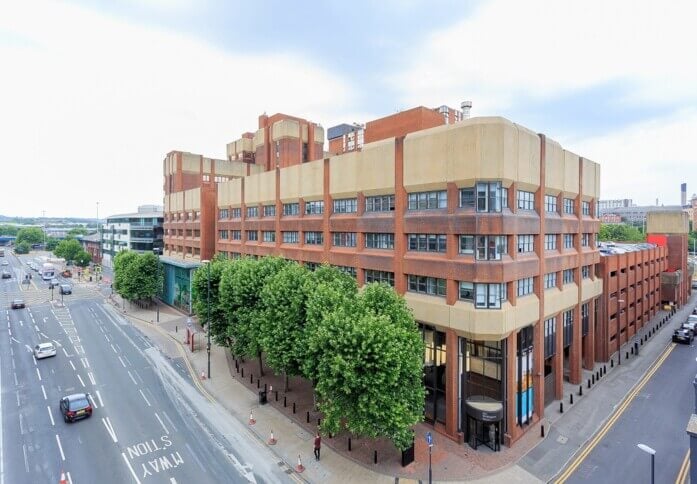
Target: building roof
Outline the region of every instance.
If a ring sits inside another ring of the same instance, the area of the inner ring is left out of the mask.
[[[636,252],[644,250],[656,248],[657,245],[650,243],[629,243],[607,242],[599,242],[598,246],[601,257],[611,255],[622,254],[630,252]]]
[[[201,262],[196,261],[186,260],[160,255],[159,258],[161,262],[166,264],[173,265],[177,267],[188,269],[194,269],[202,266]]]
[[[80,238],[81,241],[92,242],[100,242],[101,238],[100,234],[98,233],[93,233],[95,234],[85,235],[81,237]]]
[[[164,216],[163,211],[155,211],[151,212],[139,212],[122,214],[118,214],[112,215],[107,217],[107,224],[110,219],[129,218],[163,218]]]

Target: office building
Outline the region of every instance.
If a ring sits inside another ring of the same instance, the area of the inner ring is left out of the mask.
[[[101,228],[102,252],[102,264],[107,267],[113,267],[113,259],[117,253],[123,250],[130,250],[141,253],[146,252],[152,252],[158,255],[162,253],[163,243],[163,206],[151,205],[143,205],[138,207],[137,212],[132,213],[108,216]]]

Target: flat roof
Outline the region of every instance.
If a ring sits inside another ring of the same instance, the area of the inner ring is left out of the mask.
[[[186,260],[159,255],[159,260],[163,263],[176,266],[177,267],[188,269],[192,269],[197,268],[202,266],[201,262],[191,261]]]

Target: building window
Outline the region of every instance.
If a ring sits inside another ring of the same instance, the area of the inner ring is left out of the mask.
[[[426,210],[447,208],[447,193],[444,189],[443,191],[436,191],[413,193],[408,193],[408,210]]]
[[[357,212],[357,198],[349,198],[347,199],[343,199],[333,200],[333,213],[353,213]]]
[[[517,296],[520,297],[527,295],[532,294],[533,290],[533,280],[532,276],[527,278],[519,279],[517,282]]]
[[[573,338],[573,310],[568,310],[563,313],[563,347],[565,348],[572,344]]]
[[[567,214],[574,214],[574,199],[564,198],[564,213]]]
[[[309,201],[305,203],[305,215],[316,215],[323,214],[324,210],[324,200],[318,200],[316,201]]]
[[[517,195],[517,205],[518,209],[523,210],[534,210],[534,194],[535,193],[521,190],[518,190]]]
[[[290,216],[299,215],[299,203],[295,202],[296,203],[284,203],[283,206],[283,215],[286,216]]]
[[[475,194],[475,187],[466,187],[461,189],[460,190],[460,199],[459,206],[462,208],[474,208],[476,199]]]
[[[366,283],[371,283],[375,282],[382,283],[386,283],[394,287],[394,273],[385,271],[366,269],[365,274]]]
[[[355,232],[332,232],[332,245],[340,247],[356,247],[356,243],[357,237]]]
[[[365,233],[365,248],[382,249],[394,249],[394,234],[390,233]]]
[[[307,232],[304,232],[304,240],[305,244],[314,245],[322,245],[324,241],[323,240],[323,232],[315,231],[311,231]]]
[[[262,231],[262,241],[265,242],[275,242],[276,238],[276,234],[275,231]]]
[[[437,296],[446,296],[446,280],[439,278],[411,275],[408,275],[408,291],[413,292]]]
[[[461,254],[474,254],[474,235],[460,235],[460,248],[459,250]]]
[[[430,252],[446,252],[446,234],[408,234],[407,237],[409,251]]]
[[[475,307],[480,308],[488,308],[497,309],[501,307],[501,302],[507,300],[506,287],[506,283],[497,283],[491,284],[483,283],[459,282],[459,295],[461,300],[472,301],[475,303]]]
[[[544,274],[544,289],[548,289],[553,288],[557,286],[557,273],[555,272],[552,272]]]
[[[584,247],[589,247],[590,245],[590,241],[591,237],[589,236],[592,234],[588,233],[584,233],[582,234],[581,245]]]
[[[257,206],[253,206],[251,207],[247,207],[246,210],[246,217],[249,218],[254,218],[258,217],[258,208]]]
[[[465,208],[475,208],[479,212],[500,212],[502,208],[508,208],[508,189],[503,187],[500,181],[493,181],[491,182],[479,182],[473,187],[467,187],[460,189],[460,207]]]
[[[241,218],[241,208],[239,207],[235,208],[230,209],[230,218],[234,219],[238,219]]]
[[[276,213],[276,206],[274,205],[267,205],[263,206],[263,213],[264,217],[275,217]]]
[[[366,197],[365,202],[365,208],[366,212],[378,212],[395,211],[395,195],[382,195],[380,196],[372,196]]]
[[[490,235],[488,236],[475,236],[476,249],[475,254],[477,260],[500,260],[502,255],[503,254],[507,254],[507,236],[496,236]]]
[[[556,250],[557,248],[557,235],[555,234],[546,234],[544,240],[544,244],[545,250]]]
[[[534,236],[529,234],[527,235],[518,235],[517,245],[518,249],[518,253],[525,253],[534,251]]]
[[[582,336],[586,336],[589,331],[589,303],[583,303],[581,307],[582,334]]]
[[[357,275],[357,271],[355,267],[335,265],[334,267],[336,268],[343,273],[347,274],[353,277],[355,279]]]
[[[227,209],[220,209],[219,212],[219,219],[227,219],[229,216],[229,210]]]
[[[296,231],[283,231],[282,234],[282,239],[283,243],[296,244],[299,242],[298,232]]]
[[[556,354],[556,318],[549,318],[544,321],[544,358],[547,359]]]
[[[446,410],[447,406],[446,370],[447,354],[446,337],[445,333],[438,331],[435,328],[419,324],[423,337],[424,348],[423,377],[423,383],[426,393],[424,404],[424,418],[429,422],[446,423],[447,415]],[[455,361],[456,355],[451,355],[451,364],[458,365]]]
[[[230,238],[233,240],[241,240],[241,230],[231,230],[230,233]]]
[[[258,231],[254,230],[249,230],[247,231],[246,232],[246,237],[248,241],[258,241]]]
[[[586,201],[583,201],[582,204],[582,214],[586,216],[590,216],[590,202]]]
[[[563,238],[564,246],[565,249],[570,249],[574,248],[574,235],[572,234],[563,234]]]
[[[590,278],[590,265],[585,265],[584,267],[583,265],[581,269],[582,273],[582,277],[583,279],[587,279]],[[641,284],[641,282],[638,283]]]
[[[532,326],[528,326],[520,329],[517,335],[517,340],[516,385],[517,389],[516,398],[516,404],[517,424],[520,426],[529,422],[532,417],[533,411],[533,350],[533,336],[534,332]]]
[[[574,269],[567,269],[563,270],[563,284],[569,284],[574,282]]]
[[[557,197],[552,195],[545,195],[545,211],[548,213],[556,213],[557,211]]]
[[[228,230],[220,230],[219,233],[219,239],[224,240],[228,239]]]

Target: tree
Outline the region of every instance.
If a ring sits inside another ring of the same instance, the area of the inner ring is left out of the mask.
[[[150,300],[162,291],[163,277],[162,269],[157,256],[149,251],[141,254],[137,254],[131,263],[127,267],[126,277],[129,278],[128,286],[131,297],[126,299],[135,300]]]
[[[645,240],[645,235],[640,232],[637,228],[626,224],[601,224],[598,236],[599,241],[635,242],[641,242]]]
[[[221,307],[220,302],[220,284],[223,272],[228,262],[226,259],[216,257],[206,266],[197,269],[194,273],[192,283],[192,304],[194,312],[203,326],[209,325],[208,316],[208,279],[210,276],[210,326],[211,336],[215,342],[222,345],[229,346],[230,343],[227,332],[227,324],[225,313]]]
[[[278,273],[268,278],[261,292],[261,304],[264,309],[259,326],[259,339],[268,364],[275,372],[284,374],[284,391],[288,391],[288,375],[301,375],[301,365],[304,355],[302,349],[304,347],[305,303],[306,296],[304,288],[310,273],[305,267],[293,262],[285,265]]]
[[[75,238],[78,236],[87,235],[88,231],[85,227],[74,227],[68,231],[67,236],[69,238]]]
[[[372,289],[370,284],[366,289],[372,292],[368,296],[359,295],[355,304],[342,306],[327,316],[321,330],[313,335],[315,342],[325,349],[317,367],[318,375],[316,388],[320,401],[319,406],[324,415],[322,431],[336,433],[344,427],[351,432],[371,438],[388,437],[400,451],[408,448],[413,440],[413,426],[422,420],[425,393],[422,380],[424,347],[418,328],[402,297],[389,295],[387,287]],[[397,309],[396,317],[382,311]]]
[[[35,227],[27,227],[19,230],[17,234],[16,243],[26,242],[31,245],[34,244],[41,244],[44,240],[44,233],[41,228]]]
[[[129,273],[131,264],[132,265],[137,257],[137,253],[125,250],[117,253],[114,259],[114,271],[113,288],[123,297],[130,300],[134,298],[130,297],[133,293],[132,284]]]
[[[54,251],[55,249],[58,245],[60,241],[59,239],[52,237],[48,237],[47,239],[46,246],[46,250],[50,251]]]
[[[11,225],[4,224],[0,225],[0,235],[11,236],[16,236],[19,230],[16,226],[12,225]]]
[[[81,250],[76,256],[74,260],[77,265],[81,267],[85,267],[90,263],[92,259],[92,255],[88,252],[84,250]]]
[[[31,248],[29,243],[25,241],[18,243],[15,247],[15,253],[20,254],[25,254],[29,253]]]
[[[79,254],[84,251],[80,242],[74,239],[67,239],[59,242],[53,252],[57,257],[63,258],[67,261],[75,261],[78,255]]]

